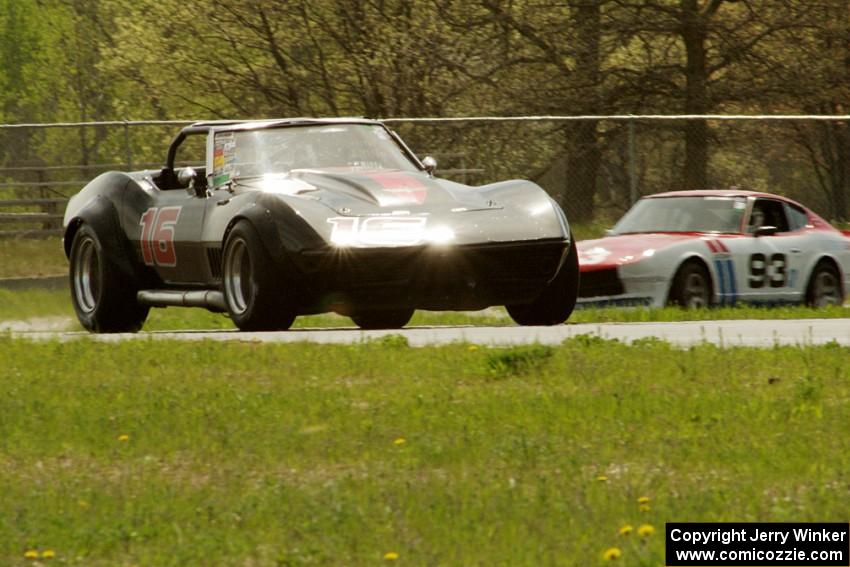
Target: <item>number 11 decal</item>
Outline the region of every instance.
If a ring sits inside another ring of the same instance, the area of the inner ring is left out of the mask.
[[[142,255],[144,263],[149,266],[158,265],[164,267],[173,267],[177,265],[177,260],[174,242],[174,230],[182,207],[176,206],[174,207],[150,208],[141,216],[140,223],[142,228],[140,240]]]

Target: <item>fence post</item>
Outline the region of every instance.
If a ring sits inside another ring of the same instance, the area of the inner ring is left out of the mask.
[[[124,128],[124,140],[125,144],[126,156],[127,170],[132,172],[133,168],[133,162],[132,149],[130,141],[129,126],[127,119],[124,119],[123,130]]]
[[[36,172],[36,186],[38,189],[36,196],[41,199],[47,199],[52,196],[50,188],[47,184],[48,180],[48,175],[46,169],[40,168]],[[43,202],[40,207],[41,211],[48,214],[56,214],[58,209],[55,203],[47,202]],[[61,225],[57,225],[56,221],[52,219],[46,219],[41,226],[41,230],[50,230],[60,228]]]
[[[636,155],[635,130],[635,121],[631,118],[628,123],[628,138],[627,142],[628,148],[628,169],[630,196],[630,205],[634,205],[638,198]]]

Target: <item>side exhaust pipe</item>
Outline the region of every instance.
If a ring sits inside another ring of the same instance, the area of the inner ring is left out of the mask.
[[[189,291],[171,290],[140,290],[137,294],[137,299],[140,304],[156,307],[178,306],[187,307],[202,307],[215,312],[226,312],[226,306],[223,292],[210,290],[193,290]]]

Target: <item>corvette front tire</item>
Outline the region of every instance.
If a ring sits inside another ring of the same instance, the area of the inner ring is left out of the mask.
[[[414,313],[414,309],[400,309],[396,310],[378,310],[368,311],[352,314],[351,318],[358,327],[365,330],[392,329],[399,329],[407,325]]]
[[[527,326],[548,326],[562,324],[568,319],[575,307],[578,293],[580,273],[575,239],[571,237],[571,243],[568,255],[555,277],[534,301],[524,304],[507,305],[506,309],[513,320],[520,325]]]
[[[225,243],[222,262],[223,266],[223,282],[225,301],[229,316],[240,330],[247,331],[285,330],[291,326],[295,318],[295,311],[293,307],[292,290],[266,250],[255,228],[246,220],[237,223],[230,232]]]

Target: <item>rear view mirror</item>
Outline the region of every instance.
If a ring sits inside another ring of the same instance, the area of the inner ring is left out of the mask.
[[[195,169],[191,167],[185,167],[179,171],[177,178],[179,186],[185,186],[188,193],[199,197],[204,196],[205,192],[200,191],[200,188],[196,187],[196,183],[198,175]]]
[[[436,159],[431,156],[426,156],[422,161],[425,170],[429,175],[433,176],[435,171],[437,167],[437,163]]]
[[[193,184],[197,177],[197,172],[191,167],[185,167],[179,171],[178,176],[178,182],[181,186],[185,186],[189,187]]]
[[[760,226],[755,230],[754,235],[756,237],[765,236],[769,236],[774,235],[779,232],[778,228],[774,226],[766,225],[764,226]]]

